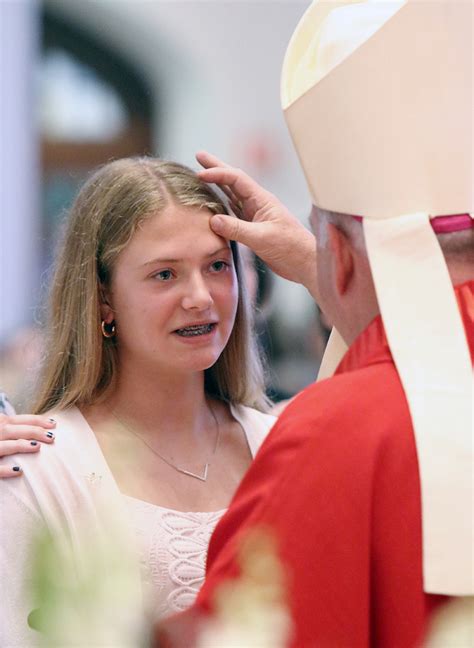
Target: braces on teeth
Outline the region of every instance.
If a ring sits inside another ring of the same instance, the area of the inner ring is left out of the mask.
[[[180,329],[176,331],[179,335],[186,336],[196,336],[208,333],[212,330],[213,324],[209,324],[207,325],[203,325],[187,327]]]

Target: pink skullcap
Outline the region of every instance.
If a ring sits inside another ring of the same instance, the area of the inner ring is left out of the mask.
[[[436,234],[441,234],[466,230],[474,227],[474,219],[468,214],[457,214],[455,215],[448,215],[438,216],[430,219],[431,226]],[[364,217],[357,216],[353,216],[353,218],[361,222]]]

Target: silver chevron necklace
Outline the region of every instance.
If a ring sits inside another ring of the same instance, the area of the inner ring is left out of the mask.
[[[109,410],[116,420],[120,423],[123,428],[135,436],[166,464],[178,472],[199,480],[205,482],[207,481],[209,467],[212,459],[215,455],[219,444],[220,436],[220,427],[215,412],[208,402],[208,406],[216,426],[216,437],[213,450],[208,460],[205,464],[203,472],[199,474],[183,468],[175,464],[156,450],[131,427],[123,420],[117,414],[114,410]]]

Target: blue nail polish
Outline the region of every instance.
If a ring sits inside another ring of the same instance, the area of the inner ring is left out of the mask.
[[[33,446],[39,445],[38,444],[38,442],[34,440],[32,441],[30,441],[30,445]]]
[[[53,418],[49,418],[49,420],[48,418],[49,422],[55,425],[56,425],[56,420]]]
[[[54,438],[54,433],[50,432],[48,432],[47,431],[46,436],[51,439]]]
[[[22,470],[20,466],[13,466],[12,470],[15,472],[20,472]]]

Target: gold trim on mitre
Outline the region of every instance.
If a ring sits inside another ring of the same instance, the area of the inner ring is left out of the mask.
[[[406,0],[371,3],[369,10],[359,17],[357,30],[352,29],[352,12],[348,5],[353,4],[360,4],[361,0],[333,0],[329,2],[313,2],[295,31],[286,52],[281,78],[281,103],[284,110],[288,107],[344,60],[369,38],[391,17],[405,4]],[[334,11],[338,8],[342,8],[340,13]],[[360,13],[360,6],[354,9]]]
[[[457,595],[474,595],[474,537],[473,376],[471,359],[445,260],[429,222],[430,217],[474,212],[472,181],[472,30],[473,4],[468,0],[428,0],[337,2],[314,2],[302,18],[289,45],[282,73],[282,99],[286,119],[315,205],[326,210],[362,216],[365,239],[379,305],[392,355],[405,391],[413,423],[420,470],[422,502],[424,588],[427,592]],[[344,341],[334,333],[329,348],[321,369],[326,376],[335,367],[344,350]]]

